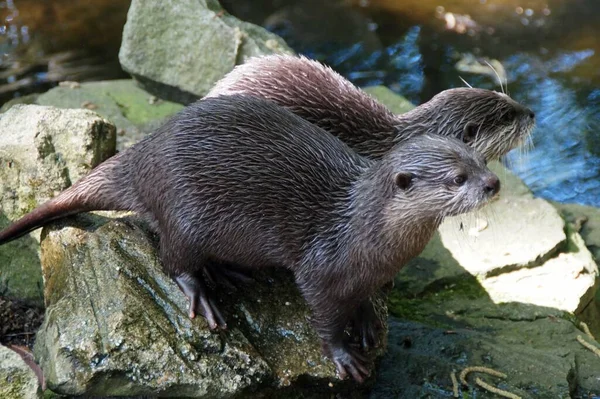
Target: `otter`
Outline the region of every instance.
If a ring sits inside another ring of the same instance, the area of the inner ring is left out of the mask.
[[[427,132],[459,138],[479,151],[488,161],[498,159],[525,141],[535,126],[535,115],[530,109],[519,104],[505,94],[477,88],[456,88],[443,91],[427,102],[404,114],[395,115],[380,103],[327,66],[302,56],[273,55],[253,58],[235,68],[215,85],[206,97],[234,94],[250,95],[267,99],[287,109],[338,137],[361,155],[378,159],[392,149],[394,145],[415,135]]]
[[[123,210],[134,211],[151,222],[159,234],[159,253],[164,268],[189,299],[189,316],[204,315],[211,329],[226,328],[226,320],[218,309],[214,292],[208,290],[204,272],[207,267],[234,265],[246,267],[278,266],[290,269],[313,314],[312,323],[322,341],[324,351],[333,361],[341,378],[350,375],[361,383],[369,373],[365,358],[344,339],[344,331],[362,307],[370,306],[369,295],[391,279],[407,261],[421,252],[444,217],[464,213],[480,207],[497,194],[501,182],[486,166],[484,158],[458,140],[424,133],[400,144],[378,161],[359,156],[340,140],[294,114],[266,100],[246,96],[232,95],[202,100],[186,108],[145,139],[101,164],[85,177],[0,233],[0,244],[10,241],[55,219],[90,210]]]

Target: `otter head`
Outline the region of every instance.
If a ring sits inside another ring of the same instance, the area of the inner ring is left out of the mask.
[[[535,115],[532,110],[519,104],[508,96],[494,91],[472,88],[456,88],[443,91],[432,98],[424,107],[428,111],[422,115],[433,125],[428,130],[429,132],[459,138],[482,154],[488,160],[499,159],[511,150],[521,145],[527,138],[535,126]]]
[[[387,155],[385,159],[392,177],[394,189],[389,209],[418,209],[425,217],[439,219],[472,211],[485,204],[499,192],[500,182],[496,175],[489,170],[482,155],[456,139],[433,134],[424,134],[412,138],[398,146]]]

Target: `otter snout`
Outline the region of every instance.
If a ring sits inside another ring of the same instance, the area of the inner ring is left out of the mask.
[[[535,119],[535,113],[530,108],[526,108],[526,113],[531,119]]]
[[[531,108],[525,106],[517,105],[516,107],[518,112],[522,115],[522,116],[527,117],[532,120],[536,119],[535,118],[535,114]]]
[[[491,197],[496,195],[499,192],[500,188],[500,181],[496,175],[492,174],[490,174],[483,178],[484,184],[484,190],[487,195]]]

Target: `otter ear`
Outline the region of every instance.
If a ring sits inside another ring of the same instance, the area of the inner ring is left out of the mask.
[[[403,190],[405,190],[409,188],[412,183],[413,175],[410,173],[403,172],[399,172],[395,175],[394,179],[396,186]]]
[[[464,127],[462,137],[462,141],[467,144],[473,142],[475,139],[479,130],[478,125],[473,122],[468,122]]]

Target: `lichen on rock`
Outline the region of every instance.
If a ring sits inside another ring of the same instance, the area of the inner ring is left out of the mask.
[[[17,353],[0,344],[0,398],[21,399],[33,399],[42,397],[42,392],[36,375]]]

